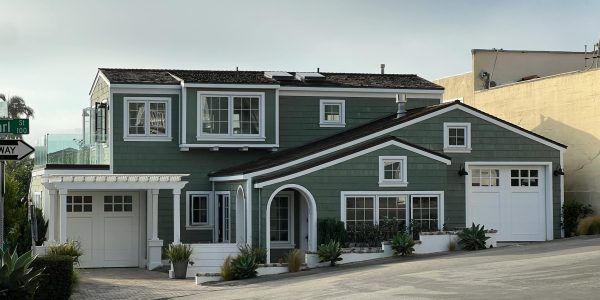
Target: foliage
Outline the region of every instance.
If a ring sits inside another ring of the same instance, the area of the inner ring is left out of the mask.
[[[396,233],[401,232],[406,232],[406,221],[395,218],[391,219],[386,219],[380,220],[379,225],[380,234],[379,235],[382,239],[382,241],[391,241]]]
[[[381,232],[378,224],[366,223],[361,223],[363,224],[348,225],[348,242],[353,244],[358,247],[380,247],[383,240]]]
[[[7,104],[8,108],[8,118],[14,119],[24,117],[28,118],[34,116],[34,111],[31,107],[27,106],[23,98],[19,96],[8,96],[4,94],[0,94],[0,100],[8,102]]]
[[[44,219],[43,212],[41,208],[35,208],[35,209],[37,228],[37,239],[35,242],[36,246],[41,246],[46,239],[46,235],[49,223],[49,221]]]
[[[252,248],[252,247],[246,244],[247,245],[242,245],[237,248],[239,249],[241,254],[246,255],[250,255],[254,256],[257,264],[265,264],[266,262],[267,251],[266,248],[262,247],[256,247]]]
[[[562,224],[566,237],[569,237],[575,235],[579,221],[583,218],[593,213],[592,206],[588,204],[584,204],[572,199],[569,199],[564,202],[562,210],[563,218],[563,224]]]
[[[476,225],[473,222],[471,227],[463,229],[462,232],[458,233],[459,241],[458,242],[462,249],[469,250],[469,251],[474,250],[486,249],[486,242],[490,237],[485,236],[485,230],[482,224],[480,228],[480,224]]]
[[[395,256],[399,255],[404,256],[410,255],[414,252],[414,248],[415,242],[409,234],[405,232],[397,232],[394,236],[392,240],[392,248]]]
[[[258,263],[257,263],[254,255],[247,253],[243,254],[240,254],[231,261],[231,266],[234,279],[243,279],[256,277],[257,273]]]
[[[42,279],[41,274],[45,269],[36,269],[30,268],[30,266],[36,257],[29,251],[18,257],[16,250],[11,254],[7,251],[0,249],[0,299],[31,299],[37,290],[39,282]]]
[[[229,281],[233,279],[234,279],[232,267],[231,261],[232,263],[232,257],[230,256],[228,256],[223,263],[222,267],[221,265],[221,270],[220,274],[224,281]]]
[[[317,227],[318,233],[317,235],[318,239],[318,244],[322,244],[327,242],[331,240],[338,241],[342,245],[346,245],[347,235],[344,223],[333,218],[328,218],[324,219],[319,219]]]
[[[79,241],[70,240],[65,243],[54,245],[48,247],[48,256],[67,256],[71,257],[72,263],[79,264],[78,258],[83,255],[83,251],[81,249]]]
[[[292,249],[288,254],[287,260],[288,264],[288,271],[291,272],[296,272],[300,271],[303,261],[303,253],[301,250],[297,249]]]
[[[318,247],[317,254],[320,259],[320,262],[330,262],[330,266],[335,266],[336,262],[342,260],[341,255],[342,254],[341,249],[340,243],[332,240],[326,244],[322,244]]]
[[[186,244],[170,244],[168,249],[166,251],[166,256],[168,257],[169,261],[173,263],[178,262],[189,262],[189,260],[192,254],[192,250],[190,245]]]
[[[27,205],[20,200],[19,193],[19,183],[12,175],[8,174],[5,178],[4,215],[4,231],[5,241],[10,249],[16,249],[18,254],[22,254],[31,249],[31,237],[28,233],[29,225],[27,219]]]
[[[78,283],[78,275],[73,266],[73,260],[70,256],[64,255],[49,255],[51,256],[39,257],[32,262],[32,267],[37,270],[43,270],[42,277],[38,290],[35,295],[35,299],[69,299],[71,295],[75,290]]]
[[[29,158],[26,158],[20,161],[7,161],[5,166],[5,170],[8,176],[10,176],[15,179],[18,184],[17,199],[23,199],[29,195],[29,187],[31,179],[31,173],[33,169],[33,159]]]
[[[576,230],[577,235],[593,235],[600,234],[600,216],[589,216],[580,220]]]
[[[424,229],[421,223],[417,221],[413,220],[412,219],[409,225],[409,232],[412,233],[412,238],[415,240],[419,240],[419,235],[423,230]]]
[[[451,251],[452,252],[457,250],[458,246],[458,245],[455,239],[451,239],[448,244],[448,251]]]

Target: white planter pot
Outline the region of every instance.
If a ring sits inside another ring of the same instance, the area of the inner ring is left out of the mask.
[[[286,266],[271,266],[269,267],[258,267],[257,270],[257,276],[272,275],[286,273],[288,272],[288,267]]]
[[[317,254],[315,253],[306,253],[305,256],[305,260],[306,264],[309,268],[313,268],[318,266],[320,264],[319,262],[320,260]]]
[[[497,247],[497,233],[489,233],[489,232],[485,234],[487,235],[485,236],[490,237],[486,242],[486,248],[495,247],[493,248]]]

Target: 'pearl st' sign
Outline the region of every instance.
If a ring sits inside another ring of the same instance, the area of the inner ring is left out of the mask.
[[[20,135],[29,134],[29,120],[27,119],[9,119],[7,120],[0,120],[0,134],[4,133],[8,133]]]
[[[34,148],[25,142],[21,140],[0,140],[0,160],[20,160],[26,157],[30,154],[34,152]]]

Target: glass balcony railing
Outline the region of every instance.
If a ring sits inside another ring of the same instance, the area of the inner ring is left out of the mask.
[[[83,137],[83,134],[47,134],[37,144],[35,151],[34,164],[37,168],[52,164],[53,165],[106,165],[110,164],[110,150],[107,143],[99,143],[90,141],[90,138]]]

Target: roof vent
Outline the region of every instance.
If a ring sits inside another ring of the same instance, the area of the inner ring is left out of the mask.
[[[264,74],[265,77],[270,78],[276,80],[293,80],[294,78],[295,77],[291,74],[286,72],[280,71],[268,71],[264,72]]]
[[[297,72],[295,75],[296,79],[303,81],[320,81],[325,80],[325,76],[319,73],[315,72]]]
[[[406,102],[407,102],[406,98],[406,94],[396,94],[396,100],[398,107],[396,118],[400,118],[406,115]]]

